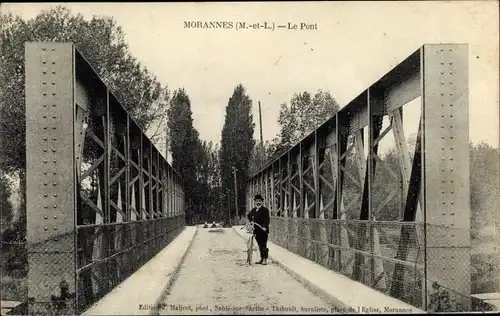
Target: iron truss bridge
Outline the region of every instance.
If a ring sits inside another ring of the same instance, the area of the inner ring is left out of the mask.
[[[253,195],[262,194],[272,213],[270,241],[300,256],[424,311],[483,311],[488,309],[484,302],[471,297],[471,264],[469,158],[468,45],[424,45],[286,152],[251,178],[247,186],[247,209],[253,208]],[[27,242],[19,248],[27,253],[26,299],[11,311],[15,314],[71,315],[84,313],[104,300],[105,296],[155,256],[175,239],[180,240],[192,233],[191,227],[185,229],[183,179],[168,163],[72,43],[25,43],[25,68],[26,74]],[[245,263],[232,234],[211,235],[202,231],[192,249],[198,253],[187,255],[186,266],[172,292],[173,298],[189,298],[202,304],[200,292],[213,299],[251,297],[241,291],[251,288],[234,282],[238,278],[245,282],[241,270]],[[266,266],[284,282],[272,284],[258,278],[255,268],[244,275],[265,287],[276,286],[278,290],[264,301],[277,301],[298,294],[303,300],[316,304],[320,301],[302,288],[279,286],[291,282],[275,265]],[[226,295],[210,294],[217,286],[201,281],[197,291],[192,291],[193,275],[215,280],[227,283]],[[150,284],[134,284],[133,291],[140,291]],[[241,262],[240,266],[220,264],[232,261]],[[130,302],[135,297],[126,292]]]

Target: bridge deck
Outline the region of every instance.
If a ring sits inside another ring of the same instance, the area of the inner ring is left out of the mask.
[[[246,262],[246,233],[238,227],[226,228],[219,232],[210,232],[206,228],[186,227],[183,233],[151,260],[86,312],[85,315],[103,315],[116,314],[138,315],[157,314],[163,315],[194,314],[331,314],[346,312],[363,313],[418,313],[422,311],[318,265],[272,243],[267,244],[270,250],[270,261],[267,266],[255,265],[249,266]],[[254,261],[259,259],[258,250],[254,254]]]
[[[205,314],[257,314],[280,313],[289,314],[295,312],[285,308],[295,306],[299,312],[308,314],[308,310],[301,310],[301,307],[310,308],[309,313],[313,314],[318,312],[321,307],[330,314],[331,305],[309,291],[301,284],[272,261],[267,266],[255,265],[249,266],[246,262],[246,245],[233,229],[225,229],[221,232],[209,232],[208,229],[199,228],[177,278],[175,282],[162,301],[166,305],[165,309],[160,311],[160,314],[190,314],[194,313]],[[259,259],[258,250],[254,255],[254,261]]]

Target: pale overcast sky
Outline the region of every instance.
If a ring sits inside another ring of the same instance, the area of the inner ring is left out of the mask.
[[[112,16],[123,28],[132,54],[157,75],[158,79],[172,89],[184,87],[190,95],[195,126],[203,139],[219,142],[227,103],[236,85],[242,83],[256,106],[259,99],[263,106],[264,140],[272,139],[278,132],[277,118],[280,104],[288,100],[295,92],[328,90],[343,106],[425,43],[469,43],[470,103],[470,137],[473,142],[486,141],[498,148],[499,125],[498,98],[499,77],[498,32],[499,27],[498,1],[403,2],[238,3],[133,3],[65,4],[75,13],[80,13],[89,19],[93,14]],[[308,31],[262,30],[184,29],[184,21],[243,21],[255,23],[317,23],[317,30]],[[2,4],[2,12],[10,11],[29,19],[55,4],[17,4]],[[255,106],[254,121],[258,121]],[[255,138],[260,137],[256,128]]]

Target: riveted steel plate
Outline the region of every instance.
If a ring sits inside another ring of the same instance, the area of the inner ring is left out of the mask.
[[[439,44],[441,45],[425,45],[422,50],[423,70],[423,110],[424,162],[425,218],[427,230],[426,237],[427,274],[435,276],[437,281],[445,283],[450,289],[459,293],[470,294],[470,282],[462,283],[463,278],[470,279],[470,213],[469,152],[468,121],[469,117],[468,100],[468,53],[466,45]]]
[[[469,154],[468,121],[469,117],[468,100],[468,80],[467,47],[463,45],[426,45],[423,50],[424,54],[424,98],[423,103],[424,123],[425,187],[427,223],[438,225],[449,225],[456,228],[470,229],[470,219]]]
[[[46,44],[26,43],[26,141],[27,163],[27,189],[28,239],[30,243],[40,242],[55,236],[74,231],[74,204],[75,190],[74,186],[73,117],[74,108],[73,103],[73,44]]]
[[[75,186],[73,128],[74,116],[73,84],[74,80],[73,44],[68,43],[25,43],[26,81],[26,137],[27,183],[26,192],[28,259],[29,265],[28,280],[28,295],[37,302],[50,300],[51,295],[60,295],[61,281],[66,282],[70,293],[75,293],[74,249],[75,211]]]

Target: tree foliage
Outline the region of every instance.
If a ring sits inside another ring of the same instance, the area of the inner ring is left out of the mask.
[[[222,130],[220,156],[221,176],[222,186],[229,192],[224,192],[231,198],[235,191],[233,176],[233,167],[236,168],[237,184],[238,207],[237,214],[240,215],[244,214],[245,206],[245,191],[246,183],[249,177],[249,163],[255,143],[253,137],[255,124],[251,113],[252,101],[246,93],[244,87],[240,84],[235,88],[226,108],[225,122]]]
[[[279,149],[282,153],[287,150],[292,146],[319,126],[319,125],[332,116],[339,110],[339,105],[329,92],[319,91],[313,96],[307,91],[302,93],[294,94],[289,103],[282,104],[280,109],[278,121],[280,128],[280,142]]]
[[[334,97],[328,92],[319,90],[313,95],[309,92],[295,93],[289,101],[281,104],[278,120],[280,131],[279,135],[271,141],[266,141],[262,147],[259,143],[252,153],[250,168],[252,175],[259,171],[277,158],[289,149],[296,143],[306,136],[332,116],[339,110],[339,106]]]
[[[218,145],[211,142],[202,141],[202,154],[199,163],[201,167],[199,173],[199,181],[202,194],[201,204],[203,206],[197,215],[197,221],[219,221],[225,218],[228,213],[228,204],[222,189],[221,182],[220,164],[219,161],[220,150]]]
[[[14,215],[13,212],[13,206],[10,200],[11,192],[11,188],[8,180],[3,173],[0,173],[0,232],[2,232],[9,227]]]
[[[203,188],[200,187],[200,181],[203,176],[203,172],[206,167],[203,149],[199,138],[199,134],[194,127],[192,118],[191,103],[188,95],[184,89],[179,89],[174,92],[168,112],[168,125],[170,151],[172,155],[172,166],[183,178],[184,189],[186,198],[186,220],[192,220],[193,214],[197,212],[196,208],[200,206],[200,201]]]
[[[476,145],[470,144],[470,159],[471,209],[472,213],[471,228],[474,237],[478,237],[485,226],[491,225],[495,222],[500,225],[500,208],[498,196],[500,196],[499,187],[500,165],[499,167],[500,157],[500,151],[485,143],[481,143]]]

